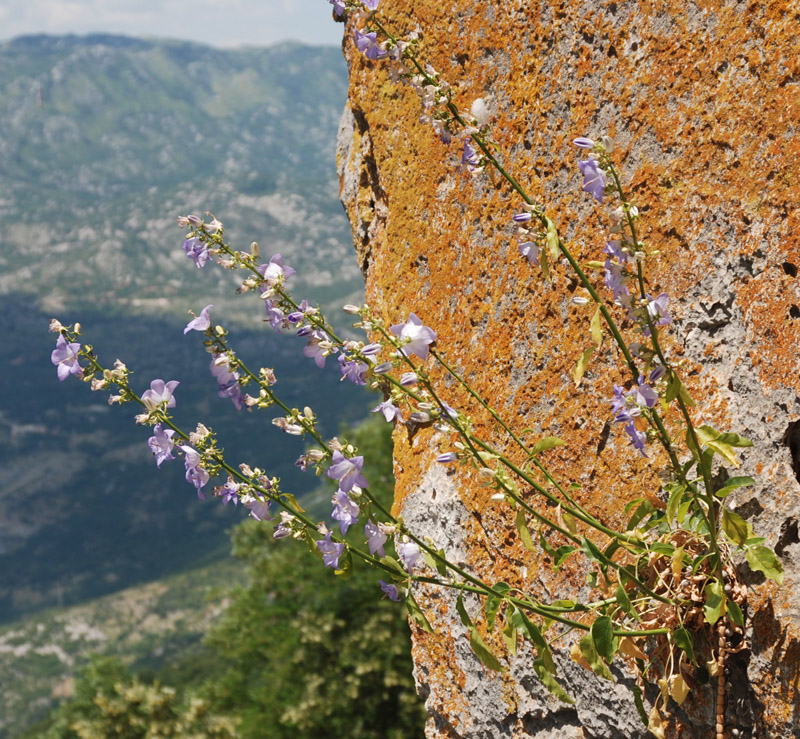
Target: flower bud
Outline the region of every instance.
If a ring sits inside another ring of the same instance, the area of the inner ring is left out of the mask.
[[[353,315],[357,315],[360,310],[358,306],[350,304],[346,304],[348,305],[343,306],[342,310],[347,313]]]

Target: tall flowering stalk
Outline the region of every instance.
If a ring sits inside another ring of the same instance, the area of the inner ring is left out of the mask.
[[[274,523],[274,537],[301,539],[318,554],[323,564],[345,578],[357,560],[380,570],[379,590],[388,598],[405,602],[410,615],[423,630],[434,628],[414,598],[414,585],[423,583],[457,591],[457,608],[476,655],[491,669],[506,670],[505,662],[484,643],[476,624],[482,618],[489,630],[501,623],[505,642],[513,654],[521,637],[536,650],[535,673],[560,700],[573,701],[557,681],[552,644],[574,631],[582,634],[571,650],[572,658],[608,679],[609,666],[618,652],[641,660],[642,674],[662,685],[648,716],[638,693],[644,721],[657,736],[668,695],[681,703],[689,689],[683,676],[689,665],[697,666],[693,641],[707,623],[743,633],[745,591],[730,560],[733,552],[742,550],[751,566],[780,581],[781,565],[748,524],[723,503],[734,488],[754,483],[750,478],[734,478],[721,488],[711,479],[714,455],[735,463],[735,448],[751,445],[745,438],[694,423],[690,409],[694,404],[662,345],[659,332],[671,322],[668,294],[649,295],[644,270],[648,254],[636,231],[640,214],[623,189],[609,138],[576,138],[583,191],[610,211],[608,241],[592,267],[604,270],[602,286],[592,281],[560,234],[555,221],[508,171],[490,134],[491,117],[484,100],[475,100],[467,113],[458,109],[450,85],[418,55],[418,38],[393,36],[377,15],[379,1],[331,0],[335,14],[349,21],[356,47],[372,62],[389,64],[391,80],[410,85],[419,96],[425,120],[445,144],[461,139],[459,169],[472,177],[486,172],[507,182],[521,200],[509,219],[517,229],[519,254],[547,280],[563,260],[589,295],[578,300],[595,305],[590,344],[577,360],[572,374],[577,387],[608,330],[630,377],[629,387],[616,384],[606,412],[637,454],[646,456],[653,441],[663,446],[671,464],[665,511],[637,500],[626,529],[619,531],[580,505],[569,481],[560,480],[547,467],[547,452],[565,443],[552,435],[531,444],[448,361],[437,331],[413,311],[399,323],[389,323],[367,306],[344,306],[368,340],[341,338],[319,307],[294,298],[287,284],[294,272],[278,253],[264,262],[255,243],[247,250],[236,250],[225,240],[223,224],[215,217],[182,216],[177,221],[187,232],[181,249],[198,269],[214,263],[243,275],[238,292],[257,294],[271,328],[302,339],[298,353],[322,370],[331,358],[344,380],[382,391],[384,400],[374,408],[387,422],[412,428],[433,426],[449,438],[435,462],[475,469],[513,518],[517,535],[527,549],[545,552],[559,569],[569,558],[582,558],[592,586],[604,596],[590,602],[548,602],[518,587],[485,581],[416,534],[371,495],[361,454],[345,440],[323,438],[312,408],[293,408],[281,399],[278,379],[269,367],[249,368],[232,348],[227,330],[213,321],[209,304],[185,326],[184,334],[202,333],[218,395],[229,398],[237,411],[278,411],[271,424],[309,444],[296,463],[338,483],[331,504],[331,524],[312,520],[292,495],[281,490],[279,480],[246,463],[230,464],[211,429],[200,423],[192,433],[178,428],[169,412],[175,405],[179,381],[154,379],[140,396],[130,387],[128,368],[119,361],[104,369],[91,347],[80,344],[80,328],[50,324],[58,339],[51,357],[61,381],[73,375],[112,393],[108,402],[141,406],[135,421],[153,429],[148,445],[158,466],[182,457],[188,482],[202,498],[214,480],[213,495],[245,509],[257,520]],[[488,413],[507,438],[496,444],[477,433],[470,412]],[[683,441],[669,433],[663,419],[665,407],[676,404],[686,433]],[[464,592],[482,598],[482,613],[472,618],[463,606]],[[433,367],[453,380],[445,389],[433,380]],[[515,463],[506,445],[525,459]],[[632,329],[636,342],[624,337]]]

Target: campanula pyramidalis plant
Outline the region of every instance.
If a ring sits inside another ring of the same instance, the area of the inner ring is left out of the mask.
[[[320,308],[293,296],[288,284],[295,271],[277,254],[263,262],[257,244],[238,250],[225,240],[225,227],[216,217],[180,216],[184,253],[198,269],[215,264],[243,275],[237,292],[254,296],[273,331],[299,338],[298,353],[324,371],[328,357],[335,357],[342,380],[371,387],[384,395],[374,411],[397,426],[437,428],[447,441],[434,451],[436,462],[479,474],[525,547],[548,556],[556,569],[572,558],[580,558],[586,570],[589,595],[584,600],[547,602],[535,588],[486,582],[416,533],[371,495],[358,450],[344,439],[322,437],[313,408],[292,408],[280,397],[281,382],[270,367],[249,368],[230,346],[228,332],[207,306],[185,326],[184,334],[202,333],[218,394],[231,399],[236,410],[271,411],[275,428],[307,443],[296,465],[337,481],[329,522],[313,520],[275,476],[246,462],[235,465],[201,421],[193,432],[179,427],[170,413],[178,381],[155,379],[138,395],[122,362],[105,368],[93,348],[80,344],[80,326],[50,325],[59,338],[52,357],[60,381],[72,374],[111,394],[110,403],[139,406],[136,422],[154,428],[148,443],[158,466],[183,456],[187,480],[202,498],[209,486],[224,503],[240,504],[255,519],[274,526],[274,538],[303,540],[338,576],[347,577],[355,565],[376,569],[376,594],[404,603],[417,627],[431,631],[431,622],[414,597],[419,582],[456,592],[459,613],[476,656],[491,670],[506,671],[505,658],[489,649],[475,623],[482,618],[488,631],[500,628],[511,655],[523,639],[535,653],[534,671],[542,684],[560,700],[574,702],[560,683],[552,654],[559,639],[571,639],[570,656],[602,678],[610,679],[609,664],[620,654],[636,659],[641,673],[635,696],[643,721],[654,735],[663,736],[663,716],[670,698],[680,705],[693,687],[689,677],[700,672],[694,645],[710,627],[743,636],[746,592],[731,558],[742,553],[752,568],[780,582],[783,569],[771,549],[724,500],[733,489],[755,483],[742,476],[721,487],[714,479],[714,456],[735,464],[737,449],[752,446],[746,438],[694,422],[693,402],[658,333],[671,324],[668,293],[648,293],[644,270],[651,256],[638,235],[639,210],[623,189],[608,136],[574,138],[581,189],[608,212],[607,242],[596,253],[600,279],[588,276],[544,205],[535,201],[505,167],[491,133],[491,112],[481,97],[464,110],[457,106],[451,85],[418,55],[418,32],[395,36],[380,19],[379,1],[331,0],[334,14],[345,23],[358,50],[372,63],[390,66],[390,81],[409,86],[419,95],[423,120],[443,143],[455,142],[452,158],[440,163],[478,178],[486,172],[504,181],[518,197],[507,218],[516,233],[518,258],[525,260],[532,279],[551,280],[556,269],[568,272],[585,291],[572,301],[594,308],[588,345],[574,363],[575,390],[608,336],[617,350],[621,369],[628,377],[597,408],[629,441],[620,453],[645,457],[652,445],[660,445],[670,463],[664,472],[663,508],[643,498],[627,508],[628,524],[619,529],[596,517],[574,497],[575,481],[561,479],[548,467],[547,452],[565,443],[552,435],[531,443],[449,364],[437,330],[414,312],[394,324],[365,305],[343,308],[366,335],[363,341],[341,338]],[[475,432],[470,413],[489,413],[506,438],[497,444]],[[472,618],[462,604],[465,593],[480,597],[484,608]],[[681,418],[681,434],[668,429],[663,418],[669,407]],[[644,680],[661,686],[645,708]],[[729,647],[727,643],[715,651],[721,676]],[[522,466],[501,450],[512,445],[526,460]],[[363,532],[361,547],[343,537],[351,529]],[[433,382],[433,367],[448,380],[441,385]]]

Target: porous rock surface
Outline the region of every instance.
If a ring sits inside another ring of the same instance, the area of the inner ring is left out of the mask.
[[[380,16],[399,37],[418,29],[421,55],[452,85],[456,103],[465,113],[478,96],[487,100],[500,158],[533,198],[543,202],[581,262],[601,258],[610,206],[594,204],[581,190],[573,137],[611,135],[629,196],[642,212],[641,235],[658,254],[646,263],[650,293],[669,292],[673,325],[661,334],[697,405],[695,419],[752,439],[738,470],[729,465],[719,474],[752,475],[759,482],[727,499],[780,556],[787,576],[782,587],[739,565],[748,588],[748,649],[729,658],[725,736],[784,738],[800,736],[800,318],[800,96],[800,6],[795,2],[648,2],[383,0]],[[627,501],[658,494],[664,459],[653,446],[645,459],[636,455],[618,429],[609,427],[612,384],[628,382],[608,341],[576,390],[571,375],[577,358],[589,345],[590,307],[570,302],[583,291],[565,266],[556,267],[552,284],[520,257],[510,220],[521,201],[508,186],[487,176],[459,174],[460,145],[444,146],[421,118],[420,99],[412,89],[390,81],[386,62],[370,62],[353,45],[351,20],[342,46],[350,67],[350,96],[342,121],[338,156],[342,199],[349,216],[371,306],[390,323],[404,321],[412,310],[438,333],[437,348],[504,417],[532,438],[556,434],[568,443],[546,457],[556,476],[580,484],[579,500],[599,517],[620,526]],[[527,647],[510,657],[497,631],[484,637],[510,670],[492,673],[473,654],[450,593],[420,588],[416,595],[437,633],[414,632],[415,675],[429,712],[427,736],[433,739],[516,737],[637,737],[647,735],[633,706],[628,667],[618,658],[614,664],[616,683],[601,680],[569,659],[568,642],[556,645],[561,681],[578,703],[560,704],[536,681]],[[434,456],[449,449],[446,438],[429,427],[412,434],[400,426],[395,433],[396,514],[465,567],[491,582],[506,581],[544,599],[589,596],[584,568],[576,556],[556,574],[548,562],[521,546],[508,505],[495,501],[474,471],[437,465]],[[683,707],[672,704],[667,736],[713,737],[716,680],[693,688]],[[482,436],[504,446],[496,426],[450,382],[443,391],[447,403],[465,410]],[[470,614],[478,613],[478,601],[465,600]]]

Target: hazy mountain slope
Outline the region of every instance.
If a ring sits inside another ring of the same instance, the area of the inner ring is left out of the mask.
[[[49,358],[55,338],[47,333],[48,317],[83,324],[86,338],[109,365],[119,356],[135,371],[134,385],[141,393],[155,377],[180,380],[177,411],[180,423],[192,429],[199,420],[213,427],[236,463],[247,460],[285,478],[285,489],[298,493],[314,485],[293,467],[303,442],[276,431],[268,414],[237,413],[229,401],[218,398],[199,335],[182,336],[187,311],[214,302],[214,320],[252,328],[232,334],[233,346],[255,366],[274,366],[289,404],[314,406],[331,436],[342,422],[363,418],[368,400],[330,365],[324,373],[300,355],[301,339],[277,336],[262,322],[263,308],[254,296],[236,296],[234,276],[211,267],[198,271],[179,249],[183,233],[173,222],[176,214],[212,209],[244,244],[257,237],[264,256],[279,250],[296,270],[296,295],[341,303],[363,288],[337,191],[334,138],[346,94],[345,68],[338,49],[290,45],[226,52],[194,44],[104,36],[60,37],[36,36],[0,44],[0,324],[7,348],[0,356],[0,622],[59,603],[68,604],[177,571],[227,550],[226,528],[243,515],[210,501],[198,502],[177,461],[157,470],[145,443],[150,432],[132,424],[133,409],[108,407],[105,393],[92,393],[73,378],[59,384]]]
[[[210,277],[199,282],[188,274],[179,248],[182,232],[173,224],[176,215],[208,209],[224,220],[232,238],[244,246],[257,239],[264,254],[282,252],[298,270],[297,288],[302,295],[312,285],[323,300],[341,297],[361,287],[348,229],[337,196],[335,172],[335,134],[346,95],[346,69],[338,49],[286,44],[267,49],[221,50],[184,42],[150,41],[111,36],[65,37],[31,36],[0,44],[0,179],[0,293],[19,289],[42,296],[48,306],[91,304],[140,310],[185,311],[184,303],[196,304],[201,295],[230,296],[230,278]]]

